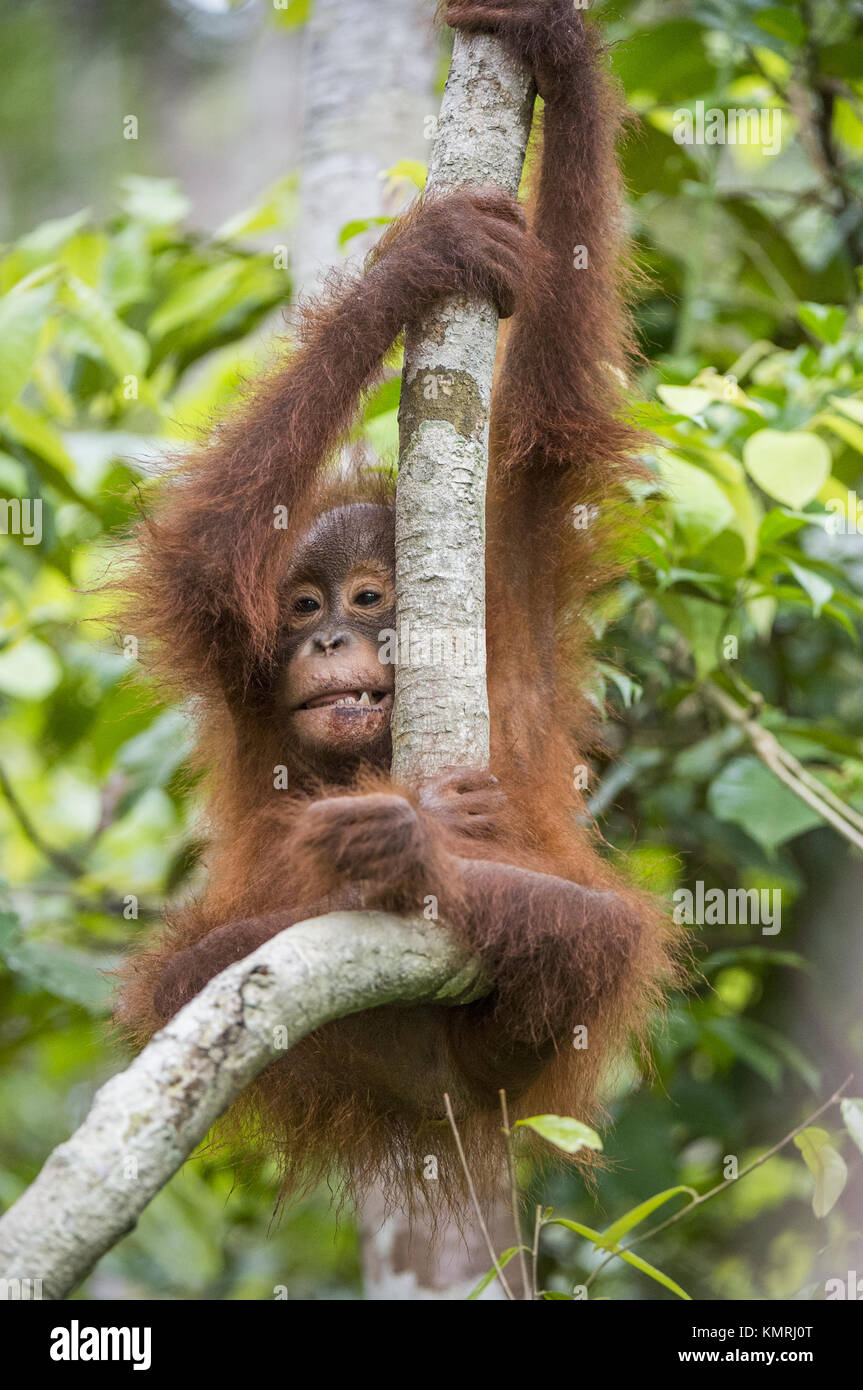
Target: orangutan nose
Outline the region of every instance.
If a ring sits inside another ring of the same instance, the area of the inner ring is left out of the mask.
[[[345,647],[349,646],[351,641],[350,633],[344,631],[339,631],[329,634],[316,634],[312,639],[313,652],[328,656]]]

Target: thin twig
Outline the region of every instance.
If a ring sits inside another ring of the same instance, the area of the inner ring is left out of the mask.
[[[863,816],[853,807],[843,801],[833,791],[817,778],[777,740],[775,740],[775,754],[792,773],[837,810],[840,814],[863,832]],[[749,708],[749,715],[757,723],[765,704],[764,699],[760,692],[749,686],[733,669],[728,669],[728,675],[738,693]]]
[[[33,823],[13,787],[4,768],[0,764],[0,789],[14,818],[25,835],[39,852],[65,874],[75,878],[81,877],[85,872],[85,867],[72,855],[47,843]]]
[[[834,82],[820,71],[820,53],[812,34],[810,6],[803,4],[803,15],[808,37],[801,70],[793,76],[790,85],[783,84],[774,74],[767,71],[752,48],[747,46],[746,51],[748,62],[773,89],[780,99],[799,120],[802,142],[824,193],[820,201],[832,205],[831,194],[838,200],[842,213],[847,215],[853,211],[857,195],[840,163],[833,136],[833,109],[836,92]],[[861,249],[857,226],[842,231],[842,241],[853,266],[859,261]]]
[[[20,800],[4,768],[0,764],[0,789],[12,815],[22,831],[39,853],[66,876],[75,879],[83,878],[88,872],[86,864],[75,855],[51,845],[44,838],[33,822]],[[98,898],[78,897],[71,895],[79,910],[98,912],[113,916],[123,913],[127,905],[125,899],[105,890]],[[62,890],[59,884],[35,884],[29,886],[28,891],[38,893],[56,893]],[[148,916],[157,915],[162,909],[154,904],[138,902],[138,915]],[[92,848],[101,832],[111,823],[103,809],[102,823],[88,843],[87,848]]]
[[[537,1204],[533,1245],[532,1252],[532,1298],[535,1300],[537,1296],[538,1286],[538,1254],[539,1242],[542,1220],[542,1214],[543,1208],[541,1204]]]
[[[34,882],[26,885],[26,889],[20,890],[20,895],[23,900],[28,896],[38,897],[62,896],[72,904],[77,912],[84,913],[101,914],[107,916],[123,916],[128,906],[126,898],[116,896],[106,889],[94,895],[80,894],[68,886],[57,882]],[[163,910],[162,905],[137,897],[137,918],[159,916]],[[128,949],[128,939],[122,944]]]
[[[476,1193],[471,1173],[469,1169],[448,1093],[444,1093],[444,1102],[472,1202],[476,1213],[479,1226],[484,1238],[498,1279],[508,1300],[517,1301],[504,1275],[496,1255]]]
[[[778,745],[778,755],[785,765],[797,778],[820,796],[840,814],[863,833],[863,816],[855,808],[838,797],[833,791],[817,778],[795,757],[780,745]]]
[[[809,1126],[823,1113],[839,1100],[854,1078],[850,1073],[828,1100],[757,1159],[748,1165],[734,1178],[725,1179],[703,1194],[695,1198],[676,1213],[641,1234],[627,1244],[610,1253],[585,1280],[585,1287],[589,1286],[612,1260],[674,1224],[685,1216],[746,1176],[765,1163],[797,1135]]]
[[[499,1091],[503,1121],[503,1131],[506,1142],[510,1180],[512,1211],[524,1297],[526,1301],[531,1298],[531,1287],[528,1278],[521,1227],[519,1204],[519,1198],[513,1140],[509,1121],[505,1089]]]
[[[849,815],[847,807],[815,777],[808,773],[804,780],[789,765],[790,755],[785,752],[778,740],[722,689],[709,680],[701,686],[705,693],[747,736],[754,750],[772,773],[844,837],[863,851],[863,830],[857,828],[856,811]]]
[[[124,797],[130,786],[130,779],[123,773],[113,773],[101,790],[99,821],[87,841],[85,847],[86,851],[92,850],[105,832],[113,826]]]

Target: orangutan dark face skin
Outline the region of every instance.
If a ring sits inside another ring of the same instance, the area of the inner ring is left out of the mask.
[[[394,678],[393,666],[379,661],[380,632],[395,625],[394,562],[394,516],[389,507],[365,503],[338,508],[321,516],[298,548],[282,588],[285,662],[278,697],[288,713],[291,735],[302,750],[319,758],[361,754],[365,760],[383,761],[388,757]]]

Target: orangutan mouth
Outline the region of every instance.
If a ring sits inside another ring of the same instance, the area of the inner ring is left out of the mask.
[[[330,706],[336,707],[381,708],[389,693],[385,691],[353,690],[332,692],[312,698],[298,707],[302,709],[314,709]]]

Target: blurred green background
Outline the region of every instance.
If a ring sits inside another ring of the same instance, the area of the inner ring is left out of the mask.
[[[598,619],[610,756],[590,783],[603,834],[659,894],[694,886],[782,890],[782,932],[764,936],[757,924],[692,927],[699,974],[657,1035],[652,1082],[634,1064],[609,1093],[608,1166],[592,1193],[572,1179],[525,1177],[533,1195],[574,1220],[600,1228],[649,1195],[681,1182],[703,1189],[720,1180],[728,1154],[744,1165],[805,1118],[855,1069],[850,1095],[863,1094],[861,852],[777,777],[716,692],[726,692],[847,808],[847,826],[863,813],[863,513],[863,319],[863,5],[857,0],[684,0],[597,5],[633,114],[623,156],[637,257],[647,274],[635,307],[645,361],[640,380],[656,486],[634,500],[644,519],[637,563]],[[42,499],[41,543],[0,535],[0,875],[0,1204],[12,1202],[84,1114],[96,1087],[124,1063],[107,1029],[111,967],[155,923],[162,902],[191,890],[204,834],[185,767],[187,712],[163,706],[130,678],[130,662],[100,619],[112,535],[121,534],[146,496],[163,442],[185,440],[264,358],[276,308],[292,294],[291,269],[272,250],[291,238],[300,143],[291,85],[271,94],[254,80],[261,54],[296,72],[310,5],[267,7],[99,2],[0,6],[4,81],[0,86],[0,516],[15,499]],[[275,1175],[213,1153],[191,1160],[80,1290],[82,1298],[259,1298],[286,1284],[293,1299],[360,1297],[358,1245],[349,1216],[337,1224],[325,1191],[288,1210],[274,1226]],[[824,1297],[824,1281],[863,1267],[863,1155],[834,1107],[823,1119],[830,1161],[809,1169],[793,1144],[716,1200],[640,1248],[696,1299]],[[781,146],[676,143],[679,110],[759,108],[781,123]],[[542,1285],[566,1292],[596,1265],[589,1243],[558,1227],[544,1237]],[[385,456],[397,447],[393,386],[372,398],[357,432]],[[591,1290],[615,1298],[674,1297],[642,1274],[614,1261]],[[141,113],[141,139],[117,138],[127,112]]]

